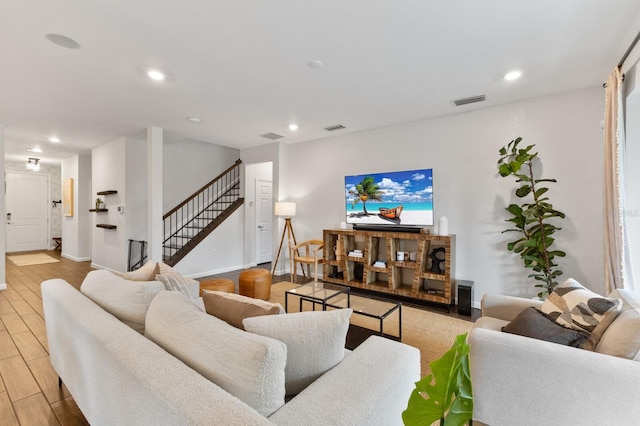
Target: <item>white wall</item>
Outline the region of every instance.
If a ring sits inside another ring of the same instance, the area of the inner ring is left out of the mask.
[[[241,157],[239,150],[203,142],[191,140],[182,140],[174,142],[168,142],[164,144],[163,163],[163,213],[167,212],[176,206],[186,198],[209,182],[233,164]]]
[[[147,193],[147,148],[146,141],[138,140],[127,138],[126,149],[126,184],[124,204],[124,214],[126,218],[125,236],[128,244],[128,239],[143,241],[147,241],[147,204],[148,200]],[[113,206],[115,211],[117,206]]]
[[[91,260],[91,249],[92,231],[91,227],[92,217],[95,213],[91,213],[87,210],[94,207],[91,193],[91,158],[87,155],[76,155],[61,161],[61,182],[68,178],[72,178],[74,182],[73,200],[74,204],[74,215],[69,217],[62,217],[61,235],[63,239],[62,250],[62,256],[77,261]],[[58,208],[62,211],[62,205]]]
[[[336,227],[344,218],[344,175],[427,168],[434,168],[434,217],[446,216],[449,220],[449,232],[456,235],[456,278],[475,281],[475,306],[485,292],[531,296],[537,293],[519,257],[505,250],[511,235],[500,233],[507,227],[505,207],[510,201],[515,182],[499,177],[496,165],[499,149],[518,136],[524,137],[526,143],[535,145],[542,159],[544,177],[558,179],[549,194],[552,203],[568,217],[559,233],[557,248],[567,251],[567,259],[560,259],[565,278],[574,277],[595,291],[603,293],[603,195],[602,138],[603,92],[601,87],[473,111],[457,115],[389,127],[289,146],[286,155],[287,170],[281,172],[289,200],[298,202],[295,229],[299,240],[322,237],[322,229]]]
[[[108,212],[94,213],[92,219],[92,266],[97,268],[123,272],[126,270],[127,256],[127,249],[125,224],[126,210],[124,215],[120,215],[115,208],[118,205],[124,205],[126,197],[126,138],[123,137],[108,143],[92,149],[92,188],[93,202],[98,197],[96,192],[111,190],[117,190],[118,194],[99,196],[104,199]],[[96,227],[97,222],[116,225],[117,229],[105,229]],[[93,208],[87,205],[86,209]]]

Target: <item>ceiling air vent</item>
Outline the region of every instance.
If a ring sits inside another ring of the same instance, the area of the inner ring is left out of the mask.
[[[479,102],[485,101],[486,99],[485,95],[477,95],[479,96],[475,96],[464,98],[453,100],[454,105],[456,106],[460,106],[469,104]]]
[[[347,128],[343,125],[339,124],[331,126],[330,126],[323,128],[327,131],[334,131],[343,129]]]
[[[270,140],[276,140],[284,137],[285,136],[276,133],[270,132],[268,133],[267,133],[259,135],[261,137],[263,137]]]

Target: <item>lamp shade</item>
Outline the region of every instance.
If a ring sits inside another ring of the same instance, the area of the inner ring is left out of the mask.
[[[294,217],[296,213],[296,204],[293,202],[275,202],[275,215],[278,216],[290,217]]]

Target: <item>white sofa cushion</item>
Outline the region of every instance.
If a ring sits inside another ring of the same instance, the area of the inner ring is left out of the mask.
[[[287,359],[285,373],[287,395],[295,395],[309,385],[324,373],[342,361],[345,352],[344,348],[352,309],[337,309],[332,311],[316,311],[277,315],[262,316],[243,319],[243,323],[246,331],[280,340],[287,345]]]
[[[159,292],[164,290],[164,285],[157,281],[131,281],[106,270],[96,270],[88,273],[81,285],[81,292],[111,314],[140,333],[144,333],[147,310],[152,300]]]
[[[147,313],[145,336],[153,341],[213,382],[250,406],[264,416],[268,416],[284,405],[285,389],[285,369],[287,349],[283,343],[273,339],[248,333],[233,327],[221,320],[202,311],[186,297],[179,292],[169,291],[161,291],[153,301]]]
[[[616,356],[633,360],[640,361],[640,295],[624,289],[613,290],[609,297],[618,298],[622,300],[622,308],[620,313],[610,326],[607,329],[601,338],[595,352]]]

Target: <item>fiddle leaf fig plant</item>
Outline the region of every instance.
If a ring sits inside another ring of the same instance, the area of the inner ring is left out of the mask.
[[[520,255],[525,267],[534,271],[527,276],[538,281],[535,287],[540,288],[539,297],[543,298],[554,290],[558,284],[557,279],[562,273],[555,261],[555,257],[564,257],[567,253],[552,248],[555,242],[554,233],[561,229],[553,223],[565,218],[565,214],[553,208],[546,194],[550,189],[543,184],[550,183],[555,183],[556,179],[543,179],[534,177],[533,162],[538,156],[538,152],[533,151],[535,145],[529,145],[523,148],[518,147],[523,138],[519,137],[499,150],[498,171],[502,177],[514,177],[516,182],[519,186],[515,189],[515,195],[523,201],[519,204],[510,204],[506,209],[512,216],[505,221],[512,223],[513,227],[502,231],[519,233],[519,237],[507,245],[508,250]]]
[[[416,387],[410,395],[407,408],[402,414],[404,424],[410,426],[429,426],[438,420],[442,426],[461,426],[467,424],[472,424],[473,402],[471,379],[469,365],[469,346],[466,340],[468,332],[457,336],[451,349],[439,359],[429,363],[432,373],[428,375],[416,383]]]

